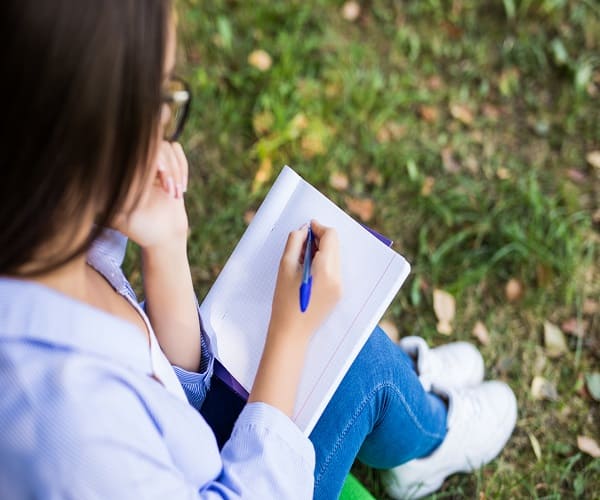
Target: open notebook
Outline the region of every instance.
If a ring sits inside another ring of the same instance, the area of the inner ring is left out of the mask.
[[[330,316],[310,340],[297,398],[293,419],[306,435],[310,433],[346,372],[408,275],[410,267],[406,260],[286,166],[283,169],[200,307],[204,327],[217,341],[217,358],[247,392],[251,390],[263,349],[270,316],[271,305],[279,262],[289,233],[314,218],[325,225],[335,227],[339,234],[342,269],[343,296]]]

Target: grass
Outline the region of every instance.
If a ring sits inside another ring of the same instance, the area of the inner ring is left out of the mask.
[[[368,224],[396,240],[396,246],[413,265],[413,273],[387,314],[403,334],[419,334],[434,344],[470,337],[475,321],[483,321],[490,332],[490,345],[480,347],[487,365],[486,377],[507,380],[519,399],[519,418],[515,434],[500,457],[477,474],[450,478],[436,497],[523,498],[593,498],[600,490],[600,461],[577,450],[578,434],[600,439],[600,406],[584,391],[583,375],[597,369],[600,356],[600,317],[589,312],[589,301],[600,298],[599,211],[600,171],[586,162],[586,153],[600,149],[600,7],[592,0],[481,0],[362,1],[360,18],[350,22],[341,15],[342,1],[295,1],[180,0],[180,71],[193,83],[194,105],[184,142],[193,169],[187,203],[191,223],[190,256],[198,296],[204,296],[245,228],[244,213],[257,208],[269,187],[254,180],[259,168],[273,178],[281,165],[288,164],[344,208],[348,197],[375,201],[375,214]],[[559,324],[572,317],[586,321],[584,338],[568,337],[569,352],[557,360],[546,357],[542,337],[544,320]],[[434,287],[450,291],[458,300],[452,339],[438,335],[431,301]],[[557,401],[534,401],[529,386],[537,374],[557,386]],[[378,473],[357,464],[354,470],[377,498],[385,498]],[[264,72],[247,63],[250,52],[262,48],[273,58],[271,67]],[[512,277],[524,286],[521,298],[510,303],[503,289]],[[350,187],[340,192],[328,181],[334,172],[347,176]],[[531,442],[539,442],[538,457]]]

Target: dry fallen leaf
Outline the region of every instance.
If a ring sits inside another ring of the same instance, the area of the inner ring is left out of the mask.
[[[592,151],[587,154],[586,157],[587,162],[594,167],[600,169],[600,150],[595,150],[597,151]]]
[[[348,177],[344,172],[335,171],[330,174],[329,181],[330,186],[339,191],[344,191],[348,189],[349,185],[349,181]]]
[[[463,104],[450,104],[450,112],[453,117],[454,118],[466,125],[471,125],[473,122],[473,114],[467,106]]]
[[[270,131],[273,125],[274,121],[274,114],[270,111],[266,110],[257,114],[253,116],[252,123],[253,121],[253,127],[255,131],[258,135],[262,135]]]
[[[249,225],[252,221],[255,215],[256,215],[256,211],[252,210],[247,210],[244,214],[243,218],[246,225]]]
[[[371,168],[367,173],[365,177],[366,182],[373,185],[380,186],[383,184],[383,177],[379,171],[375,168]]]
[[[539,442],[537,438],[532,433],[528,433],[528,435],[532,448],[537,459],[539,462],[542,458],[541,447]]]
[[[576,317],[570,318],[562,322],[561,327],[562,331],[573,336],[581,338],[585,337],[585,331],[588,325],[586,321],[579,321]]]
[[[261,71],[267,71],[272,65],[272,59],[270,55],[266,51],[262,49],[258,49],[253,51],[249,54],[248,59],[249,64]]]
[[[522,296],[523,288],[520,282],[516,278],[511,278],[507,283],[505,287],[505,296],[509,302],[515,302],[519,300]]]
[[[423,183],[421,190],[421,195],[425,197],[430,196],[432,192],[435,182],[435,178],[431,176],[426,176]]]
[[[444,83],[440,76],[436,75],[434,75],[429,78],[426,82],[427,87],[432,90],[438,90],[442,88]]]
[[[592,438],[587,436],[577,436],[577,445],[579,450],[595,458],[600,458],[600,447],[596,441]]]
[[[504,180],[510,179],[511,175],[509,170],[505,167],[501,167],[497,169],[496,174],[496,175],[499,179]]]
[[[454,319],[456,306],[454,297],[446,291],[439,289],[434,289],[433,294],[433,306],[435,314],[438,320],[437,329],[440,334],[449,335],[452,333],[452,328],[451,323]]]
[[[255,175],[252,186],[252,192],[255,193],[271,178],[272,172],[272,160],[269,158],[264,158],[261,162],[259,167]]]
[[[342,17],[346,20],[352,22],[356,20],[360,16],[361,8],[358,2],[354,1],[347,1],[342,8]]]
[[[433,123],[437,121],[439,117],[439,112],[437,108],[433,106],[425,105],[419,106],[419,115],[424,121],[429,123]]]
[[[379,327],[383,329],[390,339],[394,342],[398,342],[400,338],[398,329],[392,321],[388,319],[384,319],[379,323]]]
[[[544,343],[547,356],[551,358],[556,358],[568,351],[568,349],[564,335],[558,327],[549,321],[544,321]]]
[[[442,162],[445,170],[451,173],[457,173],[460,169],[460,165],[456,159],[455,159],[453,151],[451,147],[444,147],[441,151]]]
[[[579,169],[571,168],[567,169],[566,173],[568,178],[572,181],[578,184],[582,184],[586,182],[587,180],[587,175]]]
[[[487,346],[490,342],[490,338],[489,333],[484,323],[480,321],[477,321],[474,327],[472,332],[473,336],[477,338],[482,345]]]
[[[589,394],[595,401],[600,401],[600,372],[595,372],[591,373],[587,373],[585,376],[585,384]]]
[[[493,121],[496,121],[500,116],[500,109],[497,107],[493,105],[488,103],[484,103],[483,106],[483,115]]]
[[[373,200],[366,198],[357,198],[346,196],[344,200],[350,213],[358,216],[363,222],[367,222],[371,220],[374,214],[375,210],[375,206]]]
[[[591,299],[585,299],[582,308],[582,310],[584,314],[593,315],[599,312],[600,310],[600,303]]]
[[[540,376],[535,376],[532,382],[531,387],[531,393],[533,398],[537,400],[558,400],[558,394],[555,386],[551,382]]]
[[[309,133],[302,137],[301,143],[301,147],[304,157],[308,159],[312,158],[317,155],[323,154],[326,150],[322,135],[318,133]]]

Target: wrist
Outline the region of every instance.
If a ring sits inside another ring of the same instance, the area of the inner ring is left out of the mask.
[[[169,240],[163,243],[158,243],[150,245],[140,246],[143,260],[149,260],[177,259],[184,256],[187,261],[187,238],[170,238]]]

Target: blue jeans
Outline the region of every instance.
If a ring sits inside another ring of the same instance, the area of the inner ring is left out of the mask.
[[[334,499],[338,497],[345,479],[355,459],[375,468],[390,468],[406,462],[414,458],[426,456],[440,444],[445,436],[447,409],[443,401],[435,395],[424,391],[419,381],[412,360],[377,327],[351,366],[310,436],[316,452],[315,483],[314,499]],[[201,411],[215,433],[220,447],[225,442],[244,403],[217,379],[213,378],[210,390]]]

